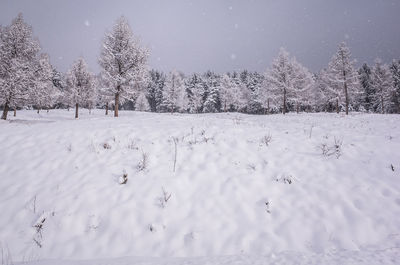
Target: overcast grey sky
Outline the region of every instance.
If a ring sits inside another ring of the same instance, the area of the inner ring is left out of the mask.
[[[149,67],[166,71],[173,69],[180,70],[186,73],[205,71],[209,69],[221,72],[244,69],[265,71],[282,45],[302,63],[314,71],[326,66],[340,41],[346,40],[351,48],[354,57],[361,63],[365,61],[371,64],[377,56],[387,62],[400,58],[400,0],[240,0],[200,0],[196,1],[172,0],[115,0],[111,1],[99,0],[0,0],[0,25],[7,25],[19,12],[23,13],[26,21],[33,26],[35,35],[39,37],[44,52],[50,53],[52,64],[64,72],[78,56],[83,56],[93,71],[99,71],[98,58],[101,42],[106,30],[110,30],[115,20],[122,15],[128,18],[133,31],[151,51]]]

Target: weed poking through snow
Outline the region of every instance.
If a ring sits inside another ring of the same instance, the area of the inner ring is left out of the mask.
[[[142,156],[140,161],[139,162],[137,166],[137,170],[139,171],[143,171],[147,169],[148,163],[148,157],[147,153],[142,151]]]
[[[165,208],[167,204],[171,197],[172,193],[167,192],[164,188],[163,186],[162,189],[162,197],[159,197],[158,200],[158,204],[161,208]]]
[[[269,132],[268,134],[262,137],[261,140],[261,145],[264,145],[268,147],[272,140],[272,136]]]
[[[111,149],[111,145],[108,143],[106,142],[102,145],[104,149]]]
[[[119,179],[119,184],[122,185],[126,184],[128,180],[128,175],[124,169],[123,174]]]
[[[319,147],[319,148],[321,151],[323,156],[329,157],[330,156],[335,155],[337,159],[342,155],[342,147],[343,141],[336,138],[335,137],[333,145],[330,146],[326,143],[322,143]]]

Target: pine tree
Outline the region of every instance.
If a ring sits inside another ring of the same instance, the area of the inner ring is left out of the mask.
[[[221,102],[219,96],[219,77],[214,73],[210,71],[206,72],[203,78],[204,82],[205,92],[204,94],[205,98],[204,102],[203,111],[205,113],[212,112],[219,112],[221,108]]]
[[[375,62],[375,66],[372,70],[372,87],[375,92],[375,96],[372,104],[374,109],[382,113],[388,112],[390,109],[390,105],[391,97],[394,93],[393,78],[390,71],[389,66],[383,64],[381,60],[377,59]]]
[[[94,78],[89,71],[86,63],[83,58],[79,58],[73,65],[67,74],[67,93],[69,101],[75,106],[75,118],[79,118],[78,117],[79,106],[87,106],[95,93]]]
[[[400,115],[400,60],[396,61],[394,59],[390,67],[390,68],[392,75],[394,90],[391,99],[390,109],[390,113],[399,113]]]
[[[168,75],[165,86],[163,92],[163,103],[162,103],[164,110],[172,113],[178,111],[186,111],[188,107],[188,100],[186,92],[183,78],[182,74],[174,70]]]
[[[332,58],[329,64],[328,73],[330,83],[331,97],[332,99],[336,100],[337,112],[339,112],[339,106],[344,100],[344,105],[346,113],[348,116],[349,109],[357,104],[357,99],[360,95],[359,90],[358,73],[355,71],[354,66],[355,61],[352,60],[350,51],[346,44],[347,43],[342,42],[338,47],[336,54]]]
[[[204,92],[204,83],[200,75],[195,73],[189,77],[185,82],[186,90],[188,97],[188,102],[189,112],[192,113],[197,113],[202,112],[204,101],[203,102]]]
[[[359,75],[360,84],[362,91],[363,95],[361,104],[366,111],[373,111],[373,102],[375,97],[375,93],[376,93],[372,84],[372,74],[371,69],[365,62],[358,71]]]
[[[108,79],[109,87],[110,91],[114,94],[115,102],[115,107],[114,116],[118,118],[118,112],[119,104],[125,99],[130,99],[135,96],[136,93],[139,86],[145,84],[147,81],[147,69],[146,65],[148,57],[148,51],[141,46],[139,39],[135,38],[129,25],[127,20],[123,17],[120,17],[116,22],[111,33],[106,34],[102,48],[99,62],[102,69],[104,78]]]
[[[22,14],[20,14],[14,19],[13,19],[10,25],[2,29],[0,35],[0,105],[4,105],[3,113],[1,118],[5,120],[7,116],[10,107],[20,106],[26,104],[29,99],[30,91],[32,87],[32,81],[34,77],[33,69],[34,69],[33,65],[40,50],[40,46],[38,40],[34,38],[31,26],[25,23]]]
[[[163,98],[162,96],[164,85],[165,87],[165,78],[166,80],[165,74],[155,70],[151,70],[149,74],[150,78],[149,79],[149,83],[148,83],[146,96],[150,106],[150,110],[153,112],[158,112],[161,110],[161,106]]]

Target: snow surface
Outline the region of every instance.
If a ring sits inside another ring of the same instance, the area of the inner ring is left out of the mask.
[[[400,115],[381,115],[353,114],[347,117],[335,114],[301,114],[254,116],[234,113],[190,115],[176,114],[157,114],[121,111],[119,118],[106,117],[103,110],[81,111],[79,120],[73,120],[74,111],[58,110],[38,113],[29,110],[19,112],[8,121],[0,121],[0,248],[11,255],[13,261],[26,261],[30,264],[316,264],[400,264]],[[119,184],[125,172],[128,179],[126,185]],[[174,173],[175,141],[177,153]],[[322,154],[323,144],[327,155]]]

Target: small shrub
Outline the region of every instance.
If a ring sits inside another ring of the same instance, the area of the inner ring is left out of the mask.
[[[170,199],[172,194],[168,192],[163,188],[162,189],[162,197],[159,197],[158,199],[159,205],[161,208],[165,208],[166,206],[166,205]]]
[[[136,144],[135,140],[131,139],[127,146],[129,148],[127,149],[137,150],[139,149]]]
[[[326,143],[322,143],[319,147],[319,148],[321,151],[323,156],[329,157],[330,156],[335,155],[337,159],[342,155],[342,147],[343,141],[336,138],[334,140],[334,144],[331,146],[330,146]]]
[[[145,171],[143,170],[147,169],[148,161],[148,157],[147,153],[146,153],[142,151],[142,155],[141,159],[138,164],[137,167],[138,171]]]
[[[106,149],[111,149],[111,145],[106,142],[103,144],[103,148]]]
[[[261,144],[266,146],[270,146],[269,145],[272,139],[272,136],[269,132],[268,134],[262,137],[261,140]]]
[[[277,183],[278,182],[281,182],[285,184],[289,184],[289,185],[293,183],[293,179],[295,179],[291,176],[293,175],[285,175],[279,178],[276,178]]]

